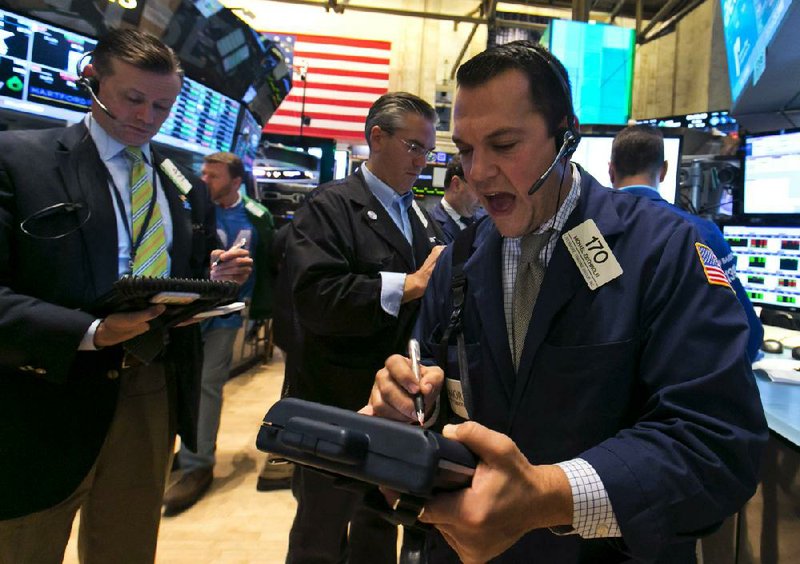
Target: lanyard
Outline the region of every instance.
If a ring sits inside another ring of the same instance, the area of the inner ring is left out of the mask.
[[[123,225],[129,241],[130,247],[129,267],[132,273],[135,259],[136,253],[146,233],[156,205],[157,205],[157,197],[156,170],[154,158],[151,153],[151,161],[153,161],[152,172],[152,193],[147,212],[144,219],[141,229],[136,241],[134,243],[132,234],[133,212],[131,208],[131,217],[129,223],[124,204],[118,188],[111,175],[108,171],[108,177],[114,189],[112,190],[121,216]]]

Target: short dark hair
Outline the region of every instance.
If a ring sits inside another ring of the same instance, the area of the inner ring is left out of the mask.
[[[569,120],[574,119],[569,77],[562,63],[542,45],[525,40],[512,42],[487,49],[461,65],[457,73],[457,85],[464,87],[474,87],[483,85],[495,77],[509,70],[520,70],[528,79],[533,108],[546,119],[550,135],[554,135],[560,128],[565,116]],[[570,128],[574,125],[569,123]]]
[[[219,152],[207,155],[203,159],[205,163],[218,163],[227,165],[228,171],[231,177],[234,178],[238,177],[244,179],[245,175],[245,170],[241,159],[233,153],[227,152]]]
[[[444,180],[444,186],[445,190],[449,189],[453,177],[457,177],[464,180],[464,173],[460,155],[457,152],[450,160],[447,165]]]
[[[139,69],[160,74],[176,73],[183,79],[183,72],[180,61],[174,51],[154,36],[134,29],[115,29],[110,31],[99,40],[92,54],[92,63],[99,76],[109,76],[113,74],[112,60],[117,60],[131,65]]]
[[[367,144],[371,146],[370,139],[370,130],[376,125],[389,134],[394,134],[402,125],[401,121],[406,114],[415,113],[434,124],[439,120],[435,110],[428,102],[413,94],[405,92],[390,92],[379,97],[371,106],[365,122],[365,136]]]
[[[611,161],[617,175],[623,178],[644,173],[649,174],[658,174],[664,163],[664,148],[663,133],[659,128],[649,125],[640,124],[629,126],[622,130],[616,135],[612,144]]]

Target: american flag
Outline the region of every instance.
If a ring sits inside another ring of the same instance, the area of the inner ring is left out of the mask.
[[[302,127],[303,135],[347,141],[364,141],[364,124],[369,108],[378,97],[388,91],[391,42],[317,35],[297,34],[294,38],[293,87],[266,125],[264,131],[268,133],[299,135],[301,131],[301,115],[305,115],[310,121]]]
[[[712,250],[706,245],[699,243],[695,243],[696,249],[707,280],[711,284],[725,286],[732,289],[730,283],[723,270],[720,262]]]

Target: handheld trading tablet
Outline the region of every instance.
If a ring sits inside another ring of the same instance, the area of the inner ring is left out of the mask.
[[[278,400],[266,414],[256,441],[256,446],[260,450],[277,454],[293,462],[359,481],[386,487],[415,497],[428,498],[438,491],[451,491],[469,486],[477,463],[475,455],[459,442],[445,438],[441,434],[408,424],[360,414],[347,410],[292,398]]]

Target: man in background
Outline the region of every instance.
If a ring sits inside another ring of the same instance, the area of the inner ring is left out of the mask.
[[[747,318],[750,330],[747,348],[747,354],[751,362],[756,360],[763,337],[763,327],[736,273],[736,258],[718,226],[710,221],[687,212],[665,201],[658,192],[658,187],[665,178],[669,164],[664,158],[664,147],[663,134],[660,129],[649,125],[632,125],[619,132],[613,141],[611,159],[609,163],[609,174],[613,187],[629,193],[644,197],[665,207],[694,224],[704,241],[718,257],[726,276],[743,308]]]
[[[295,213],[281,276],[289,277],[295,320],[286,371],[289,395],[355,411],[366,403],[375,373],[390,353],[405,351],[422,296],[442,247],[435,245],[442,232],[426,212],[413,201],[412,187],[435,144],[435,111],[428,103],[414,95],[400,92],[383,95],[370,108],[364,130],[371,156],[353,175],[318,187]],[[396,527],[362,507],[359,495],[334,487],[332,479],[302,467],[296,468],[291,487],[299,505],[290,534],[287,562],[345,562],[396,563]]]
[[[477,218],[476,213],[480,208],[480,203],[476,194],[469,186],[465,179],[460,155],[456,154],[450,160],[446,168],[444,183],[445,192],[440,202],[433,208],[431,215],[440,225],[444,234],[444,242],[448,244],[453,241],[460,231],[472,224]]]
[[[272,277],[269,265],[274,227],[272,215],[265,207],[240,191],[245,175],[245,170],[241,159],[233,153],[219,152],[204,157],[201,177],[215,206],[217,234],[224,248],[240,245],[249,250],[254,259],[254,270],[240,289],[238,300],[248,302],[248,320],[261,321],[272,317]],[[196,450],[182,444],[177,457],[182,474],[178,481],[168,488],[164,497],[164,515],[171,516],[177,514],[192,506],[203,496],[212,483],[216,446],[223,400],[223,387],[229,377],[236,337],[243,325],[243,316],[238,312],[210,319],[202,323],[204,351]]]
[[[205,187],[192,175],[161,156],[151,144],[181,90],[183,74],[176,53],[152,36],[133,30],[115,30],[100,39],[81,79],[93,96],[91,111],[80,123],[66,128],[0,133],[0,460],[0,562],[22,563],[61,563],[77,510],[81,510],[78,551],[81,562],[148,564],[154,562],[163,494],[176,431],[188,445],[194,445],[201,357],[199,325],[148,333],[146,340],[159,354],[153,358],[130,346],[132,339],[149,331],[149,323],[165,310],[160,304],[141,311],[95,316],[91,307],[122,276],[202,278],[209,274],[209,262],[220,260],[210,271],[211,279],[242,281],[249,275],[252,261],[245,250],[217,251],[213,210]]]

